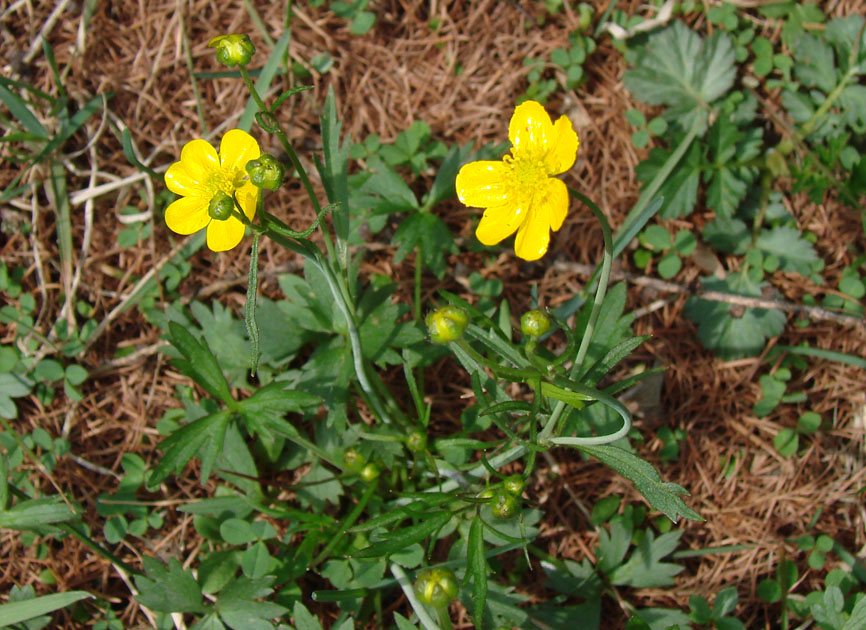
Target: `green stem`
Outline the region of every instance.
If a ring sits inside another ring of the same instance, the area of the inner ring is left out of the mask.
[[[360,386],[372,405],[374,413],[386,423],[391,421],[367,375],[360,338],[353,311],[347,302],[345,296],[341,291],[334,273],[329,264],[321,256],[319,251],[316,263],[323,274],[339,309],[345,318],[351,347],[355,371]]]
[[[361,498],[344,520],[338,524],[337,531],[325,547],[312,562],[309,567],[311,569],[317,566],[323,561],[328,558],[331,552],[342,539],[346,532],[354,523],[365,509],[367,504],[372,497],[378,485],[377,480],[368,484]]]
[[[528,452],[528,448],[522,445],[517,445],[506,451],[489,459],[488,464],[495,468],[502,467],[518,459]],[[434,487],[429,490],[431,492],[450,492],[459,488],[459,484],[455,479],[450,479],[439,486]],[[479,465],[464,474],[465,477],[470,478],[479,479],[488,471],[484,465]]]
[[[258,285],[258,258],[260,234],[256,233],[253,237],[253,241],[251,249],[247,292],[245,304],[245,321],[246,327],[251,343],[251,374],[255,376],[257,369],[259,357],[259,329],[256,318],[257,287]]]
[[[343,468],[340,464],[332,458],[329,454],[314,443],[300,435],[300,433],[291,434],[283,432],[280,432],[279,434],[304,449],[309,451],[324,461],[329,463],[336,468]]]
[[[416,247],[414,277],[413,310],[414,320],[416,324],[420,324],[421,320],[421,304],[422,282],[423,261],[421,255],[421,250],[420,245]]]
[[[604,242],[604,254],[599,281],[594,302],[589,319],[576,356],[570,372],[570,377],[573,381],[577,376],[590,345],[596,321],[605,296],[610,275],[610,271],[613,255],[613,244],[610,226],[604,214],[592,200],[576,190],[569,188],[569,193],[587,205],[601,224]],[[566,403],[558,401],[550,417],[538,436],[538,441],[542,444],[549,439],[566,407]]]
[[[136,570],[109,551],[105,549],[86,535],[77,530],[73,525],[66,523],[54,524],[73,536],[121,570],[132,576],[143,575],[140,571]]]
[[[447,605],[436,608],[437,617],[440,627],[444,630],[451,630],[453,627],[448,610],[448,606]]]
[[[701,118],[697,117],[686,135],[677,147],[670,155],[656,174],[646,187],[618,230],[616,242],[613,249],[613,257],[617,256],[623,250],[642,227],[639,223],[640,219],[648,220],[649,216],[641,217],[642,213],[655,198],[659,190],[690,147],[701,131],[704,125]],[[596,271],[587,286],[592,286],[598,271]]]
[[[282,146],[289,158],[300,179],[305,190],[313,206],[314,211],[318,217],[321,211],[321,207],[308,175],[298,156],[278,121],[271,114],[255,88],[247,70],[244,66],[239,66],[240,73],[247,87],[260,110],[264,114],[271,116],[276,124],[275,132]],[[336,260],[333,244],[327,225],[321,222],[319,226],[322,231],[329,260]]]
[[[527,381],[538,374],[533,370],[523,370],[500,365],[485,357],[471,346],[466,340],[462,338],[455,342],[459,347],[478,363],[487,367],[498,377],[508,380],[519,382]]]

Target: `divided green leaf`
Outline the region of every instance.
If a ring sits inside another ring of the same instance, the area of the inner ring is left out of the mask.
[[[726,94],[733,84],[736,76],[735,55],[730,39],[723,31],[716,31],[710,38],[704,39],[681,22],[676,21],[663,30],[650,36],[645,52],[635,68],[627,72],[624,77],[625,85],[634,96],[651,105],[666,105],[665,119],[683,130],[688,130],[697,119],[705,126],[713,103]]]
[[[729,359],[756,355],[762,350],[767,339],[781,334],[786,320],[784,313],[779,310],[748,307],[692,297],[687,301],[684,312],[698,327],[698,335],[704,346],[710,349],[723,358]],[[702,289],[749,297],[761,297],[764,283],[753,283],[743,271],[728,275],[724,280],[709,276],[702,280]]]

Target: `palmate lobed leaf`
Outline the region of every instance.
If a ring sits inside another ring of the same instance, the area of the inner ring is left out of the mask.
[[[796,77],[805,87],[816,87],[826,93],[830,92],[836,84],[837,78],[836,66],[832,47],[821,39],[808,33],[804,33],[797,38],[793,50],[795,58],[794,71]]]
[[[862,29],[864,19],[863,15],[856,14],[843,17],[835,18],[827,23],[825,31],[825,38],[835,46],[839,63],[843,72],[852,72],[858,74],[866,74],[866,30]],[[857,52],[852,64],[849,68],[849,60],[856,45]]]
[[[210,472],[222,446],[231,413],[224,410],[196,420],[180,428],[159,445],[164,454],[149,476],[148,485],[152,486],[160,483],[173,472],[179,472],[196,453],[200,453],[202,460],[201,480],[202,484],[208,479]]]
[[[705,40],[682,23],[677,21],[663,30],[651,36],[647,45],[645,54],[636,67],[625,74],[624,79],[627,88],[638,98],[648,104],[669,106],[664,115],[667,120],[684,130],[689,129],[696,119],[707,120],[711,104],[725,94],[733,85],[736,76],[735,53],[728,36],[719,30]]]
[[[153,558],[146,556],[141,559],[147,576],[135,576],[135,584],[139,591],[136,600],[144,606],[154,611],[167,613],[180,612],[190,612],[201,613],[206,611],[206,607],[202,603],[201,589],[192,574],[183,568],[181,564],[175,559],[171,558],[166,566]]]
[[[613,584],[622,585],[629,585],[637,588],[666,586],[674,584],[673,577],[685,568],[681,565],[662,561],[674,551],[684,530],[667,533],[655,538],[651,529],[647,529],[637,544],[636,548],[627,561],[610,573],[610,579]]]
[[[711,159],[708,169],[705,174],[705,180],[709,180],[709,186],[706,193],[708,206],[717,212],[717,216],[727,218],[732,217],[747,194],[750,186],[758,176],[758,168],[750,163],[760,154],[762,147],[762,131],[758,128],[741,129],[727,117],[720,117],[710,128],[707,138]]]
[[[429,212],[416,212],[405,218],[396,231],[392,239],[392,243],[400,245],[394,255],[394,264],[400,263],[405,257],[419,246],[424,265],[432,271],[438,278],[443,278],[446,268],[444,256],[446,252],[455,253],[457,249],[451,232],[443,221],[437,216]]]
[[[756,355],[762,350],[767,338],[781,334],[787,317],[781,311],[756,308],[748,308],[692,297],[686,302],[685,315],[698,325],[698,335],[704,346],[710,349],[723,358],[729,359]],[[728,275],[724,280],[713,277],[707,277],[702,280],[703,289],[751,297],[760,296],[764,283],[752,283],[743,271]]]
[[[756,245],[764,254],[776,256],[780,262],[781,271],[795,272],[807,277],[811,272],[813,263],[819,259],[812,244],[804,238],[800,231],[790,226],[779,226],[768,230],[763,230],[757,240]]]
[[[208,346],[207,342],[203,340],[199,341],[181,325],[171,320],[169,324],[169,332],[172,344],[182,353],[186,360],[173,360],[174,364],[186,375],[194,380],[211,395],[226,404],[230,405],[234,404],[227,382],[216,359]]]

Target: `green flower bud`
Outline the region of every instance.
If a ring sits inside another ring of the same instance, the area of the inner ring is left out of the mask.
[[[420,430],[412,432],[407,438],[406,445],[410,452],[417,453],[422,451],[426,448],[427,442],[427,434]]]
[[[215,37],[209,42],[208,46],[217,49],[216,54],[218,62],[228,67],[241,66],[245,66],[251,61],[252,57],[255,53],[255,48],[247,34],[229,34]]]
[[[371,483],[379,477],[381,471],[378,466],[374,463],[367,463],[360,472],[360,477],[366,482]]]
[[[520,510],[520,502],[518,498],[503,490],[495,492],[490,505],[491,511],[494,517],[501,520],[510,520],[514,518]]]
[[[428,314],[426,318],[426,323],[431,340],[435,343],[446,343],[454,341],[458,339],[462,336],[468,322],[467,314],[461,308],[451,305],[447,305]]]
[[[458,584],[454,573],[446,568],[425,568],[418,572],[414,586],[415,593],[423,603],[439,608],[447,606],[458,594]]]
[[[258,159],[254,159],[247,162],[245,169],[249,176],[252,184],[257,187],[272,190],[278,189],[282,183],[285,169],[282,163],[271,155],[266,153],[261,155]]]
[[[541,310],[532,310],[523,314],[521,318],[521,330],[523,335],[532,338],[537,338],[547,333],[551,327],[551,317]]]
[[[343,465],[345,470],[349,472],[360,473],[366,463],[366,459],[364,457],[358,450],[351,446],[350,448],[346,449],[343,455]]]
[[[229,195],[222,191],[218,191],[212,198],[208,207],[208,214],[212,219],[222,221],[226,220],[232,215],[232,211],[234,207],[234,201]]]
[[[518,497],[522,494],[525,488],[525,482],[522,476],[514,474],[508,477],[504,480],[503,485],[504,490],[509,494],[513,496]]]

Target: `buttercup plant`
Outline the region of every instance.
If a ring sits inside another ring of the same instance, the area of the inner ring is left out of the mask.
[[[651,3],[633,7],[640,15],[555,0],[532,3],[379,3],[312,0],[308,3],[238,3],[168,21],[156,31],[122,10],[111,21],[132,34],[110,50],[107,71],[98,2],[65,12],[18,2],[3,12],[14,45],[0,83],[4,183],[0,272],[0,527],[5,555],[0,624],[11,627],[302,630],[502,628],[667,630],[810,626],[843,630],[866,628],[866,573],[855,555],[864,542],[848,465],[855,457],[863,359],[853,354],[861,340],[865,270],[859,199],[865,190],[866,26],[856,3]],[[477,86],[487,72],[507,74],[479,103],[457,102],[444,114],[421,84]],[[612,261],[623,254],[625,281],[688,297],[628,312],[637,295],[610,281]],[[177,86],[178,72],[149,77],[122,70],[126,62],[164,64],[173,31],[193,85]],[[668,476],[707,492],[688,502],[740,525],[731,537],[724,527],[677,526],[678,518],[697,518]],[[669,414],[652,418],[658,389],[642,383],[650,356],[677,357],[662,400]],[[401,81],[369,81],[340,33],[350,25],[375,65]],[[246,24],[246,12],[258,31],[196,40],[215,23]],[[690,329],[679,313],[694,320],[702,344],[728,360],[721,365],[681,336]],[[242,113],[225,111],[238,80],[251,90]],[[635,205],[614,232],[605,219],[636,193]],[[649,349],[631,329],[665,321]],[[549,44],[519,71],[524,41]],[[604,71],[612,50],[622,52],[625,75]],[[455,145],[449,138],[492,135],[500,143]],[[724,585],[719,568],[734,559],[741,578]],[[590,187],[610,204],[602,210],[580,192]],[[151,99],[117,98],[146,84]],[[234,274],[249,251],[247,287]],[[115,161],[118,140],[135,173]],[[508,42],[494,36],[501,25],[517,27]],[[812,320],[846,324],[832,335]],[[150,8],[156,22],[178,7]],[[577,232],[596,236],[587,243],[567,242]],[[373,132],[359,145],[345,131]],[[202,52],[222,68],[198,67]],[[173,136],[197,123],[202,135]],[[593,125],[571,126],[572,111]]]
[[[539,517],[529,490],[538,452],[565,445],[597,458],[634,481],[651,505],[673,520],[701,518],[682,501],[683,488],[662,481],[651,465],[615,443],[632,433],[631,413],[613,395],[642,377],[597,388],[602,378],[646,338],[629,336],[621,323],[620,289],[607,293],[614,239],[604,214],[592,201],[557,178],[573,166],[580,141],[565,115],[554,123],[539,102],[524,102],[515,109],[507,131],[512,150],[501,161],[474,160],[457,169],[469,151],[450,152],[446,160],[456,195],[466,205],[485,208],[475,235],[483,245],[494,245],[516,232],[515,253],[525,260],[539,260],[548,250],[551,232],[563,226],[572,197],[583,203],[601,222],[606,246],[593,291],[571,325],[564,320],[569,316],[535,308],[521,318],[522,343],[513,342],[509,308],[505,303],[497,315],[482,311],[456,295],[441,291],[445,303],[420,316],[420,272],[416,274],[415,321],[399,322],[403,311],[387,301],[386,287],[365,285],[357,273],[360,252],[349,250],[355,200],[347,187],[348,149],[340,141],[333,94],[329,92],[322,121],[324,156],[316,163],[330,203],[322,205],[277,116],[253,90],[248,71],[248,39],[235,35],[213,40],[222,64],[237,66],[260,110],[256,118],[262,131],[276,135],[309,196],[318,219],[304,231],[294,231],[269,210],[261,190],[280,187],[285,169],[272,156],[261,154],[254,137],[239,129],[225,133],[218,152],[204,140],[191,140],[165,174],[166,187],[182,196],[166,210],[166,225],[182,235],[206,228],[209,248],[223,252],[239,245],[247,228],[252,234],[246,320],[256,370],[261,332],[256,317],[259,239],[266,237],[307,259],[306,279],[286,278],[284,289],[309,306],[297,306],[302,328],[317,329],[318,346],[305,366],[276,373],[242,400],[229,390],[219,362],[205,339],[198,339],[175,321],[168,325],[169,338],[180,357],[175,363],[213,398],[209,414],[174,430],[159,446],[165,455],[147,479],[152,487],[199,455],[204,483],[218,464],[224,473],[256,477],[258,468],[220,457],[227,440],[246,453],[245,439],[254,441],[272,465],[293,452],[293,467],[308,461],[312,470],[297,489],[301,510],[238,482],[262,514],[303,516],[305,539],[294,557],[270,553],[270,544],[256,543],[262,570],[241,563],[245,578],[268,579],[259,598],[320,566],[335,590],[318,590],[315,599],[337,602],[348,616],[396,584],[382,576],[370,582],[356,577],[387,565],[425,629],[449,628],[448,603],[456,596],[470,611],[478,627],[521,623],[521,609],[492,607],[487,594],[500,588],[491,580],[488,558],[519,547],[529,559]],[[427,439],[437,403],[424,395],[424,366],[449,351],[468,372],[473,392],[475,427],[465,426],[459,439]],[[404,408],[380,376],[379,368],[401,362],[413,408]],[[222,616],[217,605],[183,609],[167,602],[159,612],[195,611],[205,615]],[[373,190],[380,194],[400,176],[372,158],[384,171]],[[499,432],[492,441],[480,442],[469,435],[494,423]],[[357,496],[344,515],[336,514],[343,493]],[[505,475],[501,468],[519,460],[522,472]],[[557,329],[567,338],[564,349],[555,347]],[[339,358],[352,374],[334,375]],[[309,237],[317,227],[324,251]],[[320,218],[330,211],[334,232]],[[302,509],[321,511],[314,522]],[[304,312],[305,307],[318,314],[315,324]],[[268,613],[278,617],[285,609],[275,605]],[[155,599],[144,594],[139,600],[154,606]],[[149,580],[162,571],[150,564]],[[414,588],[405,570],[415,573]],[[438,544],[451,551],[441,556]],[[424,606],[435,608],[435,620]]]

